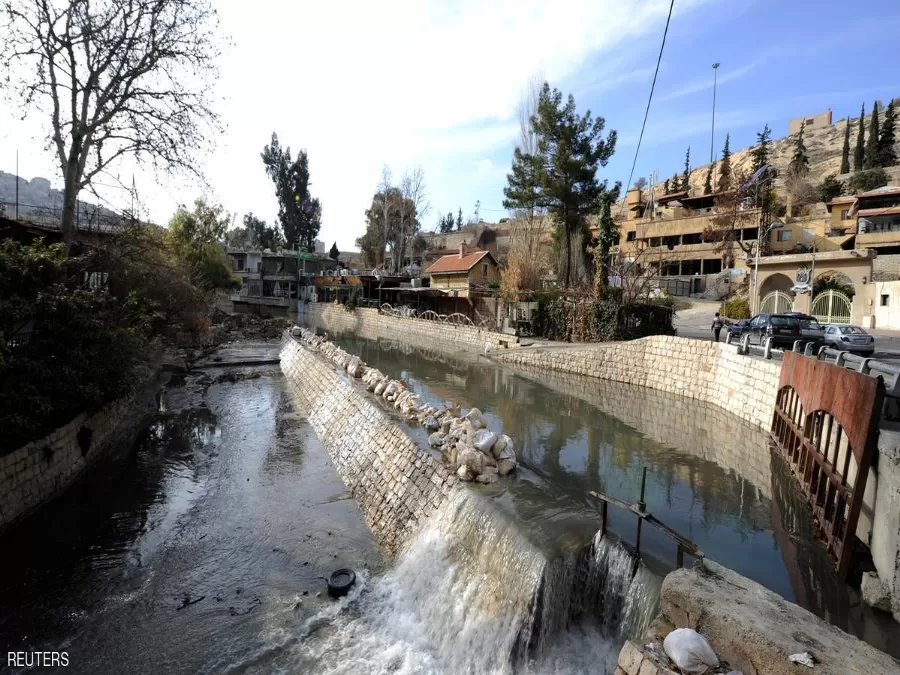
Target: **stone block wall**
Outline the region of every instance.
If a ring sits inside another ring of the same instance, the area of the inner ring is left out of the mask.
[[[10,453],[0,457],[0,531],[28,515],[45,503],[60,494],[87,471],[103,454],[106,449],[124,436],[134,432],[133,411],[140,397],[128,396],[91,415],[82,413],[44,438],[27,444]]]
[[[342,480],[355,497],[365,521],[387,557],[396,555],[458,485],[458,478],[436,459],[409,439],[399,422],[389,410],[351,381],[348,376],[307,346],[285,333],[281,349],[281,367],[299,409],[307,418],[326,448]]]
[[[448,324],[427,320],[398,317],[379,313],[377,309],[364,308],[348,311],[341,305],[330,303],[307,303],[303,309],[303,319],[306,323],[322,327],[331,332],[349,331],[366,338],[387,338],[400,339],[416,346],[439,349],[450,352],[464,351],[484,352],[486,347],[493,350],[517,347],[516,338],[510,335],[469,326]]]
[[[718,343],[667,336],[654,336],[629,342],[553,347],[530,347],[507,351],[500,350],[492,353],[492,358],[507,363],[546,370],[577,374],[636,385],[679,394],[718,406],[753,424],[768,429],[771,423],[780,372],[780,363],[738,354],[735,346]]]

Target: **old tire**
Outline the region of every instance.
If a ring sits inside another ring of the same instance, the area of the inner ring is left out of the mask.
[[[332,573],[327,582],[328,592],[329,596],[336,598],[346,595],[354,584],[356,580],[355,572],[351,569],[347,568],[343,568],[337,570]]]

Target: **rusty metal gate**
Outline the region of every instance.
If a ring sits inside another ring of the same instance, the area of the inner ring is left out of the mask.
[[[878,426],[884,398],[884,386],[882,380],[791,352],[785,352],[772,424],[772,436],[799,483],[812,509],[817,529],[834,561],[839,575],[845,577],[848,571],[856,537],[856,529],[870,467],[876,450]]]

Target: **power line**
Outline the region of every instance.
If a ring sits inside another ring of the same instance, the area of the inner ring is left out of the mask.
[[[667,19],[657,62],[649,95],[638,143],[636,149],[635,154],[628,181],[626,185],[626,191],[630,187],[643,137],[651,103],[660,66],[674,5],[674,0],[671,0]],[[624,209],[624,201],[623,203],[623,211]]]

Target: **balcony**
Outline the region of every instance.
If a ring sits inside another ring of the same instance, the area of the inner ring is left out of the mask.
[[[900,245],[900,230],[896,231],[863,233],[856,235],[856,243],[857,247],[874,248],[885,246],[893,246]]]

